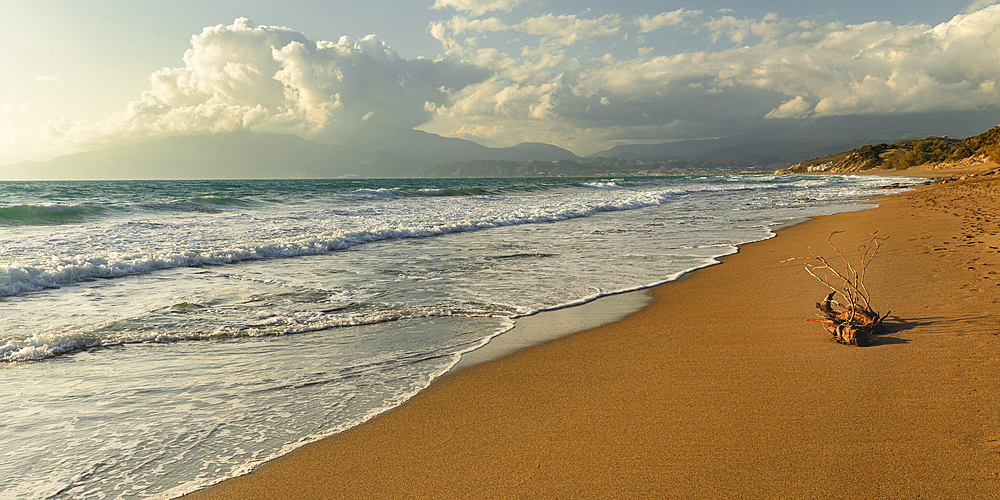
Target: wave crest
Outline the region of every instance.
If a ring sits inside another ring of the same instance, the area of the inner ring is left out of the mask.
[[[43,204],[37,205],[25,204],[0,208],[0,225],[7,226],[42,225],[51,225],[83,222],[91,217],[100,215],[106,211],[103,207],[87,204],[70,205],[60,204]]]

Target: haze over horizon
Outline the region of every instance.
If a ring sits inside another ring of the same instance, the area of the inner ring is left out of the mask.
[[[854,1],[824,6],[787,2],[749,2],[737,7],[719,2],[589,2],[587,9],[567,1],[501,0],[374,1],[364,4],[333,2],[318,7],[302,2],[253,2],[235,7],[216,1],[182,1],[165,6],[114,1],[70,6],[44,0],[4,6],[10,29],[0,35],[6,49],[0,59],[0,165],[174,135],[241,130],[293,134],[319,143],[339,144],[368,129],[420,130],[497,147],[529,141],[553,144],[584,155],[617,145],[731,136],[774,126],[783,120],[845,115],[886,115],[982,109],[1000,104],[999,6],[984,2],[909,2],[904,8]]]

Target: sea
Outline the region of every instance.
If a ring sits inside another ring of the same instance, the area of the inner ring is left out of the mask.
[[[307,443],[341,432],[399,405],[450,370],[467,354],[515,327],[521,318],[667,282],[738,251],[738,245],[774,237],[774,229],[809,217],[868,208],[861,200],[884,194],[886,186],[905,187],[923,180],[866,176],[729,175],[672,177],[465,179],[0,182],[0,499],[169,499],[240,474]]]

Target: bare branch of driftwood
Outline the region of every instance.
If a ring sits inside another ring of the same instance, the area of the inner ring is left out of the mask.
[[[864,279],[867,268],[880,248],[882,243],[889,237],[879,238],[876,232],[872,234],[872,238],[868,245],[862,245],[859,249],[859,257],[862,264],[862,269],[858,281],[860,288],[863,293],[866,308],[870,309],[870,295],[865,285]]]
[[[823,322],[828,330],[838,342],[854,345],[868,345],[871,335],[883,332],[883,321],[889,313],[882,315],[872,309],[870,293],[865,282],[868,267],[887,237],[880,237],[877,232],[873,233],[869,243],[858,247],[858,263],[854,264],[833,244],[832,238],[841,231],[832,232],[827,242],[840,258],[843,269],[837,269],[821,256],[811,256],[818,264],[806,263],[806,271],[831,290],[824,300],[816,304],[825,319],[813,321]],[[844,304],[840,304],[834,299],[838,294],[845,300]],[[835,310],[833,304],[846,308],[842,311]]]

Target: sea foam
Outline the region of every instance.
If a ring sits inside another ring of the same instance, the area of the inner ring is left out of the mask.
[[[0,491],[13,498],[64,497],[169,497],[238,474],[305,443],[353,426],[406,400],[456,364],[461,356],[515,325],[519,317],[669,281],[733,252],[742,243],[769,238],[774,226],[805,217],[861,208],[853,198],[883,194],[875,188],[898,180],[818,176],[731,176],[698,178],[271,181],[0,184],[9,203],[71,212],[77,207],[102,207],[77,219],[44,224],[18,223],[0,226],[0,360],[0,400],[5,401],[6,459],[0,462]]]

